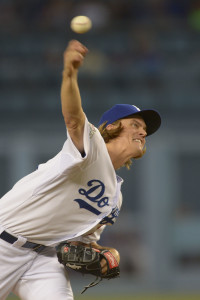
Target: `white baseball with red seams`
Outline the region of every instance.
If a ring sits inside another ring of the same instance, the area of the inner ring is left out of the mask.
[[[82,34],[87,32],[91,29],[92,25],[92,22],[89,17],[85,16],[78,16],[74,17],[71,21],[71,22],[70,26],[73,31],[77,33]]]

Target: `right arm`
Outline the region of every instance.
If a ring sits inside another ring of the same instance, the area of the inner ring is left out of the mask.
[[[61,96],[62,112],[67,129],[70,136],[73,142],[80,153],[84,152],[83,139],[83,135],[85,119],[85,115],[82,108],[81,99],[77,80],[78,74],[78,70],[82,63],[84,58],[88,51],[87,48],[77,41],[74,40],[69,42],[69,44],[64,53],[64,66],[62,82],[61,89]]]

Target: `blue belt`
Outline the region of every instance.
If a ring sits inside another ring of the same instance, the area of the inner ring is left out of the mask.
[[[26,242],[21,247],[25,248],[30,249],[37,252],[41,251],[45,248],[47,247],[45,246],[40,244],[34,243],[27,241]],[[0,239],[1,239],[11,244],[12,244],[18,240],[18,238],[12,235],[5,231],[3,231],[0,235]]]

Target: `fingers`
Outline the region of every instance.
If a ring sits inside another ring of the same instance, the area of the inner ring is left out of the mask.
[[[77,40],[73,40],[71,41],[70,41],[64,53],[64,70],[67,71],[67,72],[69,76],[72,72],[77,70],[81,65],[88,51],[88,49],[82,44],[78,41]]]
[[[71,40],[68,45],[67,50],[72,51],[76,51],[82,54],[82,55],[86,55],[86,54],[88,51],[87,47],[86,47],[78,41],[76,40]]]
[[[102,259],[100,263],[101,267],[101,271],[104,276],[107,272],[107,263],[105,259]]]

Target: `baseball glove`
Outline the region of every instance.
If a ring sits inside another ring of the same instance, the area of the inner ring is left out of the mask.
[[[120,272],[119,265],[117,261],[113,255],[109,250],[99,250],[91,247],[87,247],[82,245],[74,245],[70,243],[62,243],[56,247],[59,262],[65,266],[70,268],[78,272],[85,274],[91,274],[96,276],[95,281],[91,283],[87,286],[84,289],[81,293],[85,292],[87,288],[94,286],[100,282],[104,278],[109,279],[119,277]],[[107,270],[106,274],[102,274],[101,265],[100,263],[103,258],[107,261]]]

